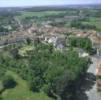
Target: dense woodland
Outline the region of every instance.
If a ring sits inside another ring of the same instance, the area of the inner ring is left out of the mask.
[[[1,51],[0,60],[0,76],[2,76],[1,79],[3,79],[7,70],[11,70],[15,72],[21,77],[25,80],[27,80],[29,85],[28,85],[30,89],[34,92],[43,91],[48,95],[52,97],[57,98],[58,96],[65,99],[65,98],[69,98],[68,99],[74,95],[75,91],[74,91],[75,89],[77,80],[78,80],[85,74],[89,64],[90,64],[89,59],[83,58],[79,58],[78,53],[74,50],[68,50],[62,53],[59,51],[55,51],[52,45],[37,44],[36,43],[35,48],[32,52],[26,52],[28,53],[28,57],[21,57],[17,51],[18,50],[17,48],[13,49],[13,53],[10,49],[8,53],[6,50],[3,54]]]

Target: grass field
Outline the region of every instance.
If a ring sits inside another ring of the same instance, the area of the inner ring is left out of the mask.
[[[20,19],[24,19],[26,17],[35,17],[33,16],[42,17],[47,16],[56,15],[67,12],[65,11],[48,11],[36,12],[29,12],[25,11],[21,12],[21,15],[19,16],[15,16]]]
[[[3,100],[51,100],[51,98],[49,98],[46,94],[39,92],[41,93],[34,93],[30,91],[27,85],[27,82],[24,80],[23,80],[18,76],[14,73],[10,71],[7,72],[8,75],[12,75],[16,81],[17,82],[17,86],[14,88],[6,90],[2,93]]]

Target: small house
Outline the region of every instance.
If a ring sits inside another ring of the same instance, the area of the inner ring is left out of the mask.
[[[89,57],[89,54],[82,49],[78,49],[79,58],[80,57]]]

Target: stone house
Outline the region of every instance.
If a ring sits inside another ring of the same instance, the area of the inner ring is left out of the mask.
[[[63,49],[65,46],[65,38],[56,36],[52,35],[54,36],[50,35],[52,36],[46,36],[44,40],[44,41],[48,43],[53,44],[54,47],[58,49]]]

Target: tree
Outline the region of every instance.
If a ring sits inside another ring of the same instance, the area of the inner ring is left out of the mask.
[[[88,38],[84,38],[76,37],[73,37],[69,38],[69,40],[70,46],[75,47],[81,48],[85,50],[90,53],[92,50],[92,43],[90,39]]]
[[[74,93],[73,88],[75,88],[75,82],[79,79],[81,75],[85,73],[87,68],[88,68],[88,63],[90,62],[84,58],[79,58],[79,56],[77,52],[72,49],[69,50],[63,53],[59,52],[60,51],[55,51],[51,45],[38,44],[37,43],[36,48],[31,54],[29,60],[29,64],[30,74],[26,74],[28,75],[25,77],[30,77],[29,82],[30,80],[30,84],[29,85],[31,90],[34,91],[39,91],[41,90],[48,94],[48,95],[53,97],[56,98],[59,96],[59,97],[63,97],[67,96],[68,99],[69,98],[73,95],[71,94]],[[64,90],[67,88],[68,86],[68,90]],[[68,97],[67,94],[66,94],[68,91]],[[71,87],[72,84],[72,89]],[[50,50],[51,49],[53,50]]]
[[[15,48],[11,50],[11,54],[12,54],[14,58],[18,59],[20,57],[19,53],[18,48]]]
[[[32,42],[30,38],[27,38],[26,41],[28,45],[32,43],[30,42]]]
[[[81,29],[97,29],[95,25],[88,24],[84,24],[81,20],[82,19],[77,19],[79,20],[73,20],[70,25],[72,27],[78,28]]]

